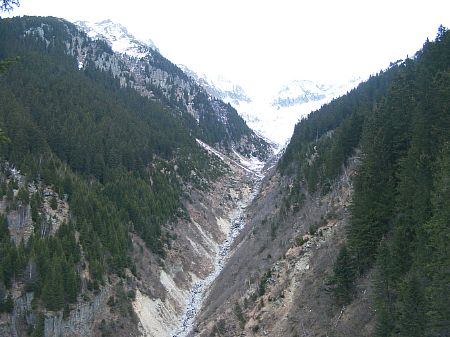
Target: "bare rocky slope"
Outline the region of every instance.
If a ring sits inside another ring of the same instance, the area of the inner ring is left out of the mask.
[[[140,330],[144,336],[181,336],[187,333],[198,306],[200,304],[196,298],[200,296],[201,288],[206,288],[205,279],[212,279],[217,272],[218,264],[218,256],[226,254],[223,250],[224,243],[230,243],[233,239],[233,228],[239,221],[239,213],[254,196],[258,178],[257,173],[234,160],[209,148],[222,158],[227,164],[229,168],[228,172],[211,186],[207,191],[189,190],[190,200],[185,204],[189,217],[173,225],[170,229],[174,239],[163,264],[159,265],[153,261],[143,245],[137,239],[134,243],[135,251],[135,261],[142,276],[138,283],[137,297],[132,304],[139,319]]]
[[[236,241],[233,253],[228,263],[214,284],[199,316],[191,336],[368,336],[372,335],[374,314],[371,301],[371,289],[368,279],[360,279],[355,301],[348,307],[336,307],[328,290],[327,279],[331,276],[335,259],[345,239],[345,229],[349,219],[348,207],[351,201],[352,189],[352,180],[358,160],[352,157],[347,168],[329,193],[323,196],[307,195],[300,210],[294,214],[284,214],[280,212],[283,192],[289,189],[290,179],[283,178],[274,170],[268,174],[264,180],[261,191],[247,211],[246,216],[248,224]]]

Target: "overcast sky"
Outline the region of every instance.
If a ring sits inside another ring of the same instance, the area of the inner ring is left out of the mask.
[[[336,82],[360,75],[366,76],[388,66],[390,62],[413,55],[420,48],[427,37],[434,40],[439,24],[450,27],[450,0],[409,1],[383,0],[372,1],[356,0],[278,0],[274,1],[224,0],[172,0],[148,1],[83,0],[73,1],[51,0],[21,0],[21,7],[14,10],[13,15],[48,15],[66,18],[71,21],[86,20],[95,22],[109,18],[126,26],[131,33],[140,38],[153,40],[164,56],[176,63],[184,64],[198,72],[222,74],[246,87],[252,86],[256,88],[263,84],[285,82],[292,79],[308,79],[325,82]]]

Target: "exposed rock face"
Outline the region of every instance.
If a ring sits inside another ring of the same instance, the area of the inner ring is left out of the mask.
[[[108,302],[113,294],[113,285],[107,284],[92,298],[87,300],[78,302],[72,309],[66,318],[62,311],[56,312],[47,312],[44,316],[44,324],[43,337],[63,337],[67,336],[76,337],[80,337],[101,336],[103,332],[101,331],[102,325],[106,325],[105,320],[109,322],[115,319],[119,322],[120,329],[115,332],[114,336],[138,336],[137,322],[132,322],[120,323],[120,319],[111,314],[110,304]],[[0,335],[16,337],[28,336],[26,332],[27,327],[36,324],[37,317],[34,314],[32,308],[33,293],[25,293],[25,295],[15,298],[13,311],[11,315],[2,315],[0,322]],[[128,323],[127,327],[123,326]]]
[[[85,301],[79,301],[76,306],[72,308],[68,317],[64,318],[62,312],[52,313],[46,313],[44,321],[44,336],[48,337],[71,336],[95,336],[95,328],[98,317],[106,317],[102,314],[107,308],[106,303],[111,292],[111,285],[107,285],[94,297]],[[9,163],[2,163],[5,167],[0,178],[8,181],[15,180],[19,188],[26,188],[30,196],[36,193],[42,194],[43,204],[38,211],[43,220],[40,225],[41,231],[36,235],[53,236],[63,222],[67,222],[69,218],[69,207],[67,201],[61,199],[59,195],[49,186],[42,186],[42,183],[33,182],[27,185],[25,183],[25,176],[21,174],[19,170],[9,167]],[[33,292],[26,292],[26,288],[21,277],[17,277],[21,282],[16,281],[8,291],[14,302],[12,313],[1,315],[0,324],[0,336],[25,336],[30,326],[35,326],[37,318],[32,303],[34,296]],[[3,198],[0,202],[0,213],[5,214],[11,239],[18,245],[22,241],[26,242],[34,232],[34,225],[32,219],[30,204],[22,204],[22,201],[13,201]],[[34,264],[29,263],[25,272],[33,273],[33,267],[28,268]],[[14,197],[18,196],[18,190],[13,190]],[[14,204],[16,209],[8,210]],[[52,207],[52,198],[56,204]]]
[[[26,294],[14,300],[14,308],[11,317],[10,329],[9,333],[14,337],[22,336],[21,331],[24,327],[35,322],[35,317],[32,311],[32,301],[34,297],[32,293],[26,293]]]
[[[228,263],[214,284],[201,312],[196,322],[196,332],[190,336],[209,336],[214,335],[237,336],[242,334],[248,336],[323,336],[329,335],[350,336],[370,336],[373,332],[373,311],[370,298],[371,289],[367,280],[360,280],[356,300],[348,308],[337,308],[327,290],[326,279],[331,275],[334,261],[345,238],[345,228],[350,216],[347,209],[350,204],[352,189],[351,177],[357,162],[353,160],[331,192],[324,196],[306,195],[302,206],[297,213],[279,216],[279,208],[282,201],[280,192],[289,188],[289,181],[275,173],[268,176],[263,184],[261,192],[247,212],[248,225],[236,242],[236,248]]]
[[[106,310],[107,306],[106,303],[111,293],[111,288],[107,286],[102,288],[98,295],[97,295],[90,301],[86,303],[78,303],[74,309],[70,313],[68,318],[64,319],[62,311],[54,314],[46,314],[44,324],[44,336],[47,337],[78,336],[95,336],[95,331],[94,326],[98,317],[102,317],[102,311]]]
[[[123,35],[120,39],[125,39],[130,46],[127,50],[117,50],[113,40],[118,37],[95,36],[95,40],[88,36],[90,31],[85,22],[78,23],[78,29],[64,20],[59,21],[65,27],[63,47],[66,54],[73,56],[76,60],[77,66],[80,71],[89,67],[98,69],[105,72],[109,72],[119,81],[121,86],[134,89],[143,96],[152,99],[161,101],[165,106],[170,107],[170,112],[177,115],[190,114],[197,121],[198,127],[208,134],[221,128],[221,136],[217,139],[204,139],[214,144],[228,150],[232,148],[243,154],[255,153],[260,158],[266,158],[270,150],[269,145],[252,131],[239,116],[235,109],[212,97],[206,90],[174,64],[161,55],[156,48],[137,40],[126,31],[124,27],[117,26],[118,31],[116,35]],[[30,36],[43,41],[46,47],[53,46],[55,28],[50,25],[42,22],[41,26],[28,28],[24,33],[25,36]],[[114,26],[112,22],[106,21],[100,24]],[[108,29],[102,31],[107,34]]]
[[[13,241],[18,245],[22,239],[26,242],[33,232],[34,228],[32,224],[31,213],[31,209],[30,205],[19,205],[17,210],[10,211],[7,215],[7,221],[9,230]]]
[[[242,200],[249,200],[255,187],[255,174],[222,154],[222,158],[230,164],[230,171],[224,176],[214,183],[208,191],[189,190],[190,200],[185,206],[190,218],[173,225],[172,234],[176,237],[164,261],[164,267],[154,266],[155,262],[145,253],[145,248],[135,239],[136,250],[144,251],[145,264],[150,264],[150,268],[138,262],[138,267],[148,270],[140,276],[139,287],[133,307],[140,320],[142,334],[146,336],[156,336],[161,337],[177,335],[181,336],[188,332],[192,316],[200,308],[195,307],[201,303],[200,291],[206,291],[209,285],[208,281],[201,281],[212,277],[217,267],[217,257],[221,252],[220,247],[229,234],[237,213],[243,207]],[[141,259],[140,255],[136,255],[136,259]]]

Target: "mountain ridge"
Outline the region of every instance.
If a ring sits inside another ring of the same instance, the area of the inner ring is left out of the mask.
[[[109,20],[105,20],[98,23],[78,22],[78,26],[97,39],[103,40],[114,50],[122,55],[120,59],[125,65],[125,71],[118,64],[112,67],[114,75],[119,77],[122,85],[132,87],[143,95],[150,98],[162,99],[173,107],[189,113],[194,117],[201,128],[207,128],[204,141],[230,149],[234,147],[237,151],[246,156],[255,156],[261,159],[266,158],[270,150],[266,142],[250,129],[231,106],[227,106],[219,102],[220,97],[211,100],[207,91],[180,68],[163,57],[153,43],[147,44],[137,39],[122,26]],[[84,56],[86,52],[76,50],[80,70],[85,60]],[[101,61],[101,63],[96,62],[96,66],[107,71],[108,65]],[[222,130],[212,124],[214,120],[223,125]],[[223,139],[218,139],[218,135]]]
[[[65,20],[54,18],[25,17],[0,20],[0,57],[21,57],[0,75],[0,124],[10,142],[0,142],[0,335],[31,333],[36,336],[93,335],[137,336],[160,329],[171,329],[161,317],[160,325],[148,324],[148,312],[159,314],[162,307],[173,319],[173,330],[181,318],[192,286],[199,280],[206,278],[217,254],[216,249],[227,236],[240,194],[251,191],[253,173],[242,165],[251,158],[267,156],[267,148],[226,103],[210,97],[175,66],[155,51],[143,61],[130,56],[114,53],[106,41],[92,39]],[[139,90],[136,81],[146,66],[154,85]],[[225,156],[234,157],[227,164],[205,150],[196,140],[201,140]],[[187,98],[179,87],[192,85]],[[133,73],[130,65],[142,67]],[[188,111],[186,101],[192,103],[192,111]],[[151,97],[142,94],[154,90]],[[246,158],[235,164],[238,157]]]
[[[114,23],[112,20],[108,19],[94,23],[87,21],[75,21],[74,24],[87,33],[88,36],[93,39],[103,39],[107,40],[112,49],[116,52],[127,54],[134,57],[141,58],[147,56],[151,50],[159,52],[159,50],[151,39],[144,41],[137,40],[132,34],[130,34],[126,28],[120,24]]]

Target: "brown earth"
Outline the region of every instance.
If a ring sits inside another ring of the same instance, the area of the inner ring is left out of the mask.
[[[283,194],[289,187],[290,181],[273,172],[265,179],[261,192],[247,212],[248,224],[242,235],[238,238],[234,252],[225,268],[214,284],[196,322],[196,328],[191,336],[371,336],[374,328],[374,314],[371,296],[370,275],[358,281],[355,299],[349,307],[337,307],[334,303],[326,280],[332,275],[333,263],[345,239],[345,229],[349,220],[348,206],[350,205],[352,192],[352,178],[358,161],[353,158],[339,181],[335,185],[330,193],[324,196],[307,195],[302,207],[297,213],[281,217],[279,211]]]

